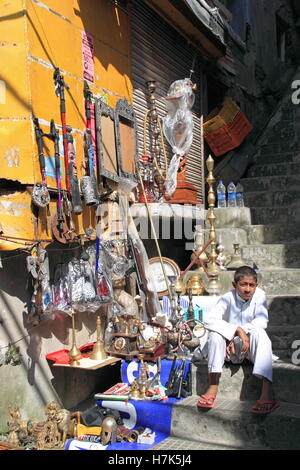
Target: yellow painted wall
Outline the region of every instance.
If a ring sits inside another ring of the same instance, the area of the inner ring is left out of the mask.
[[[130,45],[130,21],[127,12],[115,6],[115,2],[111,0],[7,0],[0,3],[0,59],[1,63],[0,78],[0,178],[31,185],[41,180],[37,146],[34,132],[33,117],[39,117],[41,127],[45,132],[49,132],[50,119],[54,119],[61,135],[60,102],[54,91],[53,73],[55,66],[59,68],[71,90],[65,92],[67,117],[67,122],[72,128],[76,146],[78,177],[83,176],[83,150],[84,114],[82,47],[82,32],[84,31],[93,36],[95,49],[94,60],[94,83],[89,82],[90,89],[96,96],[107,96],[108,104],[114,107],[118,100],[125,97],[131,103],[132,95]],[[20,237],[33,239],[37,236],[51,240],[51,233],[45,228],[50,223],[43,223],[44,210],[39,211],[41,220],[37,222],[38,232],[33,221],[29,193],[13,192],[13,202],[28,205],[23,208],[23,216],[19,218],[3,212],[8,196],[6,192],[0,191],[0,221],[4,235],[14,236],[18,232]],[[85,208],[83,217],[76,217],[76,225],[80,233],[87,220],[94,221],[94,210]],[[45,155],[53,156],[53,143],[46,141]],[[0,249],[13,249],[18,248],[15,243],[11,245],[0,240]],[[47,178],[48,187],[56,188],[55,178]],[[65,179],[63,174],[62,188],[65,188]],[[55,211],[55,202],[50,209]]]

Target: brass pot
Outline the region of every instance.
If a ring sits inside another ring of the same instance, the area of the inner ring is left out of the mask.
[[[197,275],[199,274],[195,275],[190,276],[190,277],[187,284],[187,288],[192,290],[192,295],[199,295],[197,296],[203,295],[205,291],[205,287],[203,283],[201,275]]]

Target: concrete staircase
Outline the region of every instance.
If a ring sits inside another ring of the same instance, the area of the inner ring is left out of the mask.
[[[281,401],[281,406],[269,415],[259,416],[251,414],[251,408],[260,393],[261,382],[252,375],[252,364],[225,366],[221,379],[219,392],[215,407],[208,411],[197,411],[197,395],[205,392],[207,387],[207,362],[202,361],[197,368],[193,366],[194,376],[194,396],[181,401],[174,406],[171,437],[177,445],[189,435],[195,448],[204,449],[205,445],[223,448],[246,449],[300,449],[300,228],[300,148],[298,140],[300,117],[300,106],[296,107],[287,95],[258,142],[256,156],[242,181],[245,191],[245,209],[216,209],[217,239],[224,245],[226,256],[233,252],[233,243],[239,243],[245,264],[258,266],[259,284],[267,293],[270,320],[267,332],[272,340],[273,350],[280,358],[274,365],[274,386],[275,398]],[[230,289],[233,276],[232,270],[220,273],[223,293]]]

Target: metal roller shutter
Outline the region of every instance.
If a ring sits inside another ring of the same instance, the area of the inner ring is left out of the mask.
[[[146,80],[156,80],[157,88],[155,94],[157,111],[160,118],[165,117],[165,96],[172,82],[179,79],[183,79],[190,76],[190,71],[195,57],[196,49],[187,43],[185,39],[153,10],[145,4],[144,0],[132,0],[132,75],[134,91],[133,96],[133,102],[138,124],[138,140],[140,155],[143,151],[144,145],[144,121],[148,106],[147,98],[148,92],[145,84]],[[195,103],[193,108],[194,126],[193,144],[187,157],[188,161],[187,180],[197,188],[197,201],[201,204],[205,203],[204,178],[204,152],[200,98],[200,88],[198,66],[197,61],[194,67],[195,72],[192,77],[193,82],[197,82],[197,89],[195,93]],[[166,140],[164,140],[168,161],[172,158],[171,148]],[[146,131],[146,150],[150,149],[149,133]],[[162,154],[161,160],[162,168],[164,159]]]

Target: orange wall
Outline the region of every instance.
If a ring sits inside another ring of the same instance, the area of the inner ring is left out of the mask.
[[[49,123],[53,118],[61,134],[61,126],[59,98],[55,95],[53,77],[54,66],[58,66],[71,90],[65,92],[66,100],[67,122],[72,128],[76,146],[78,177],[83,176],[83,152],[84,114],[82,44],[82,31],[92,35],[94,43],[94,82],[89,82],[90,90],[97,96],[104,96],[109,105],[114,107],[118,99],[126,97],[131,103],[132,99],[130,44],[130,21],[127,13],[110,0],[43,0],[39,2],[32,0],[7,0],[0,3],[0,37],[6,40],[0,42],[0,58],[1,62],[0,83],[0,177],[9,180],[31,185],[41,180],[41,175],[32,117],[38,117],[43,130],[49,133]],[[35,230],[30,206],[24,211],[27,215],[22,222],[25,227],[15,226],[22,220],[8,215],[4,208],[7,204],[7,194],[0,191],[0,219],[4,235],[23,234],[23,238],[35,238]],[[15,203],[26,201],[30,203],[30,196],[16,192],[12,198]],[[38,233],[43,238],[52,238],[43,228],[46,224],[36,221],[39,228]],[[53,144],[48,140],[44,155],[53,156]],[[55,178],[47,178],[48,187],[56,187]],[[75,219],[80,232],[82,228],[82,217],[80,216]],[[94,215],[86,214],[91,209],[85,208],[85,219],[94,220]],[[9,245],[0,241],[0,249],[8,249]],[[44,211],[40,212],[41,220],[44,216]],[[18,248],[15,243],[10,249]],[[55,212],[55,202],[51,206]],[[64,176],[62,186],[65,187]],[[63,154],[61,160],[63,165]]]

